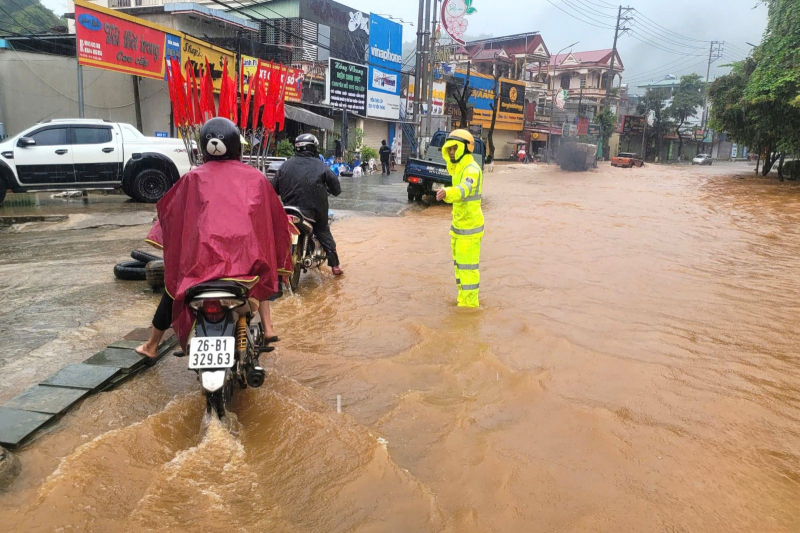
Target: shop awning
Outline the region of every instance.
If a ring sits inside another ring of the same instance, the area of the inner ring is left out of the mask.
[[[288,119],[301,123],[322,129],[334,131],[334,121],[331,119],[301,108],[285,105],[285,114]]]

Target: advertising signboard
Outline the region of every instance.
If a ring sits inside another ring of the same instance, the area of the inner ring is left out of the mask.
[[[499,82],[500,96],[500,103],[495,126],[495,130],[523,131],[524,115],[525,82],[501,78]],[[494,79],[490,76],[474,73],[470,74],[470,86],[474,89],[468,103],[474,106],[473,124],[479,124],[487,128],[491,126],[492,114],[491,105],[494,99]],[[454,77],[464,80],[466,76],[466,72],[462,70],[457,70]]]
[[[75,8],[77,52],[79,64],[154,79],[165,79],[165,55],[166,33],[163,28],[140,19],[111,10],[80,0],[76,0]]]
[[[432,115],[436,116],[445,114],[446,84],[445,82],[433,82],[433,100]],[[409,76],[408,89],[408,96],[406,104],[406,111],[409,116],[413,113],[413,106],[415,99],[414,95],[415,87],[415,76]],[[421,113],[427,113],[427,104],[423,103],[421,107]]]
[[[337,59],[329,58],[329,73],[327,81],[327,101],[333,107],[346,109],[365,117],[367,109],[367,89],[368,67]]]
[[[261,65],[261,70],[258,74],[261,79],[266,82],[267,88],[269,83],[268,80],[278,78],[271,78],[269,71],[270,68],[276,72],[288,73],[287,84],[284,101],[289,102],[302,102],[303,83],[305,74],[303,70],[293,68],[277,63],[272,63],[271,68],[269,62],[262,60]],[[256,71],[258,67],[258,59],[247,55],[242,55],[242,62],[241,67],[243,92],[248,94],[250,80],[256,76]]]
[[[401,64],[402,58],[402,25],[371,13],[370,18],[369,43],[369,63],[367,105],[367,116],[397,120],[400,116]]]
[[[180,36],[167,33],[166,35],[165,48],[165,53],[166,57],[174,59],[180,65],[182,65],[181,58],[182,42]],[[165,72],[165,82],[167,79],[167,72]]]
[[[628,135],[639,135],[643,134],[646,121],[646,116],[624,115],[622,119],[622,133]]]
[[[198,78],[204,75],[206,65],[205,60],[207,57],[209,64],[215,93],[219,93],[221,88],[221,82],[225,59],[227,59],[228,65],[228,73],[230,77],[234,77],[235,65],[235,58],[234,53],[201,40],[184,33],[182,34],[183,42],[182,56],[184,61],[191,61],[195,74]]]

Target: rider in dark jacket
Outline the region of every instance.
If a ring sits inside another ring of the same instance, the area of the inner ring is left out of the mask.
[[[342,275],[342,271],[336,249],[336,244],[332,235],[328,221],[328,193],[337,196],[341,193],[341,185],[337,177],[318,157],[319,142],[315,136],[310,134],[303,134],[296,138],[294,145],[296,155],[281,166],[273,180],[273,187],[282,200],[284,205],[297,207],[314,221],[314,233],[325,251],[334,275]]]

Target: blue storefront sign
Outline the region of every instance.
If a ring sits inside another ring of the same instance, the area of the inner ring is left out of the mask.
[[[182,46],[180,37],[167,33],[166,36],[165,53],[165,57],[174,58],[181,66],[181,52]],[[167,80],[167,72],[165,68],[165,80]]]
[[[399,120],[400,112],[400,107],[402,47],[402,25],[371,13],[370,20],[369,63],[367,105],[367,116],[395,120]]]

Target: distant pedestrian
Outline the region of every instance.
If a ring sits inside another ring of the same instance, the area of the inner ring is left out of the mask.
[[[382,176],[385,175],[387,176],[390,175],[390,165],[389,165],[391,153],[391,149],[387,145],[386,141],[382,139],[382,145],[379,151],[379,154],[382,166]]]
[[[398,139],[398,135],[393,138],[391,149],[391,160],[390,158],[391,170],[394,171],[395,169],[395,165],[397,161],[400,149],[400,145]]]

